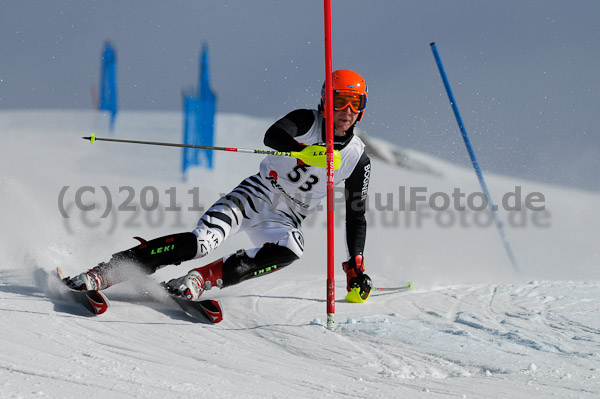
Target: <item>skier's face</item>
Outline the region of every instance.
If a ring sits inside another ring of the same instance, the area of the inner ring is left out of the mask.
[[[333,112],[334,132],[335,136],[344,136],[346,131],[355,123],[359,114],[353,112],[349,106],[341,110]]]

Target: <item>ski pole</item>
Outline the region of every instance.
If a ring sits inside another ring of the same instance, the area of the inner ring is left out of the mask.
[[[394,287],[374,287],[370,290],[375,291],[387,292],[398,291],[402,291],[415,290],[415,285],[411,282],[407,282],[407,284],[402,286]]]
[[[85,140],[89,140],[92,144],[96,141],[101,141],[150,145],[175,147],[212,150],[233,152],[250,153],[266,155],[284,156],[299,159],[307,165],[325,168],[327,167],[326,151],[325,147],[318,145],[309,146],[298,152],[294,151],[288,152],[283,152],[271,150],[247,149],[241,148],[194,145],[174,143],[158,142],[121,139],[96,137],[93,132],[89,137],[81,137]],[[339,169],[341,164],[341,154],[336,150],[334,154],[334,169]]]
[[[507,238],[501,222],[496,211],[497,207],[493,204],[492,199],[484,179],[468,135],[461,116],[448,79],[436,45],[433,41],[430,45],[444,85],[464,142],[466,146],[481,187],[488,201],[488,205],[507,254],[515,271],[520,271],[515,257]]]

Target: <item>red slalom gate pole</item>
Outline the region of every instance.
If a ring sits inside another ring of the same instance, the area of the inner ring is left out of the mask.
[[[325,89],[326,93],[325,100],[326,140],[327,180],[327,329],[333,331],[335,327],[334,315],[335,313],[335,273],[334,264],[335,260],[334,241],[334,152],[333,135],[334,137],[333,115],[332,66],[332,44],[331,13],[331,0],[324,0],[324,22],[325,56]]]

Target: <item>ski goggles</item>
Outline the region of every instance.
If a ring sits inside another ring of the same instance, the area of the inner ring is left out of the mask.
[[[348,107],[355,113],[359,113],[363,111],[366,107],[367,99],[366,95],[361,95],[346,93],[339,91],[335,90],[333,93],[333,111],[340,111]]]

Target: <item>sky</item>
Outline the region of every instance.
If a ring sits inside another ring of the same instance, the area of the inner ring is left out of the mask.
[[[468,132],[483,171],[600,192],[600,136],[598,131],[600,95],[600,24],[596,21],[600,11],[599,1],[465,0],[450,1],[332,0],[333,68],[357,70],[366,78],[370,94],[366,114],[359,126],[364,133],[467,166],[469,160],[428,43],[436,42]],[[92,109],[91,87],[99,83],[101,50],[106,39],[112,41],[117,50],[120,110],[181,110],[183,90],[196,86],[198,79],[201,44],[208,43],[213,90],[218,94],[218,111],[277,118],[296,108],[313,108],[318,104],[324,75],[323,1],[168,1],[3,1],[0,5],[0,111],[31,109]],[[182,132],[175,132],[168,140],[180,140]]]

